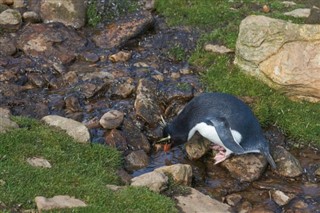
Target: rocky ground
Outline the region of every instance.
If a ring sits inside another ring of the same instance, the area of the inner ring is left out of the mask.
[[[150,180],[158,179],[165,185],[157,185],[155,191],[160,191],[164,188],[168,178],[158,171],[152,171],[161,166],[183,163],[182,167],[188,166],[187,179],[182,178],[182,184],[191,186],[229,205],[235,210],[243,212],[281,212],[281,208],[288,212],[314,212],[320,210],[319,165],[319,152],[311,148],[298,149],[292,146],[293,142],[289,140],[274,126],[265,130],[266,137],[271,141],[272,152],[279,169],[272,171],[268,166],[266,161],[261,156],[253,154],[233,157],[220,165],[215,165],[207,142],[196,134],[186,148],[178,147],[167,153],[154,148],[152,144],[162,136],[160,121],[162,116],[169,121],[193,96],[204,91],[198,76],[200,68],[190,66],[184,59],[195,47],[199,34],[196,30],[184,27],[168,28],[159,15],[146,11],[140,11],[110,24],[94,28],[81,28],[77,30],[62,23],[42,23],[37,14],[28,19],[22,9],[13,11],[6,9],[3,13],[22,13],[24,17],[1,26],[7,29],[0,34],[0,107],[10,110],[12,114],[41,118],[47,123],[64,128],[77,137],[81,131],[80,141],[104,144],[114,147],[123,152],[125,162],[124,169],[118,172],[125,183],[136,185],[146,184]],[[64,127],[59,122],[66,123],[66,117],[71,124]],[[151,176],[139,182],[141,175]],[[249,98],[239,97],[248,102]]]

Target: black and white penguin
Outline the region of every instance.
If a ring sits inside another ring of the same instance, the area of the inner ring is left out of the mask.
[[[177,146],[186,142],[193,136],[196,131],[213,143],[224,148],[225,152],[220,151],[215,158],[216,164],[223,161],[233,153],[237,155],[248,153],[260,153],[264,155],[272,167],[276,169],[276,165],[269,151],[269,145],[263,135],[262,130],[258,121],[249,107],[242,101],[231,95],[223,93],[205,93],[193,98],[173,120],[173,121],[165,126],[163,132],[164,138],[159,141],[165,142],[166,145]]]

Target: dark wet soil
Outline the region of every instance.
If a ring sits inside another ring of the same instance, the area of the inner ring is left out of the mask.
[[[196,161],[192,161],[188,159],[183,147],[176,147],[167,153],[152,151],[150,155],[150,165],[131,174],[137,176],[162,166],[178,163],[186,163],[192,165],[194,176],[192,186],[209,195],[224,202],[228,195],[236,193],[242,195],[242,201],[233,208],[237,211],[244,202],[248,201],[254,210],[258,213],[261,206],[271,212],[320,212],[320,177],[315,175],[315,171],[319,166],[320,158],[319,151],[311,147],[296,147],[295,142],[288,140],[276,127],[271,127],[264,132],[273,145],[281,145],[289,149],[292,154],[299,159],[304,169],[303,176],[294,179],[282,178],[273,173],[269,167],[261,179],[252,183],[242,183],[231,177],[226,170],[219,165],[214,165],[213,160],[210,154]],[[26,57],[22,52],[18,51],[14,57],[0,60],[0,73],[9,70],[13,70],[12,76],[6,76],[8,84],[1,82],[0,107],[8,107],[14,115],[21,115],[40,118],[48,114],[55,114],[69,117],[84,122],[99,118],[110,109],[116,109],[125,113],[127,118],[132,118],[137,126],[147,135],[150,143],[152,143],[153,137],[143,122],[135,117],[133,104],[135,97],[134,93],[125,98],[117,97],[110,88],[86,99],[86,94],[79,93],[75,85],[59,84],[62,76],[53,72],[48,63]],[[95,47],[90,39],[83,50],[100,56],[100,60],[96,62],[94,55],[85,61],[78,58],[73,62],[60,69],[75,70],[79,73],[86,73],[90,69],[105,69],[112,74],[121,82],[131,78],[135,87],[139,79],[152,77],[160,74],[164,77],[164,81],[159,81],[157,86],[160,96],[172,96],[170,103],[164,103],[166,109],[164,113],[167,118],[172,117],[182,105],[188,101],[191,97],[181,95],[181,90],[185,90],[185,85],[192,85],[192,95],[202,92],[203,88],[200,82],[197,68],[189,66],[185,60],[179,60],[172,52],[172,47],[182,48],[186,59],[188,55],[195,48],[199,33],[193,29],[185,28],[167,28],[162,19],[158,18],[155,27],[147,33],[133,39],[120,49],[133,52],[130,61],[122,63],[113,63],[108,60],[101,60],[103,55],[107,56],[115,52],[103,50]],[[295,194],[295,198],[285,207],[280,207],[271,200],[269,192],[276,189]],[[105,143],[105,130],[98,127],[90,129],[92,136],[92,143]],[[35,76],[31,85],[26,75],[42,72],[45,79],[39,79]],[[71,103],[71,107],[65,106],[67,97],[75,97],[76,101]],[[80,34],[90,37],[93,32],[89,29],[84,29]],[[83,82],[79,82],[76,86],[80,87]],[[180,70],[188,70],[184,74]],[[179,97],[188,97],[184,99]]]

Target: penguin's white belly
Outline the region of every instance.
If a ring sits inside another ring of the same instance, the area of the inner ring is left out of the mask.
[[[217,132],[215,127],[202,122],[193,127],[189,132],[188,137],[188,139],[189,141],[196,131],[197,131],[204,137],[211,141],[212,142],[218,145],[225,147],[220,138]],[[230,129],[234,140],[235,140],[235,142],[239,144],[241,141],[242,137],[240,133],[238,131]]]

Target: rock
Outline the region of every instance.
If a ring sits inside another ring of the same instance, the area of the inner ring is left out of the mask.
[[[13,5],[14,8],[22,8],[26,7],[26,1],[24,0],[14,0]]]
[[[38,73],[31,73],[26,77],[28,77],[28,81],[34,85],[35,86],[39,88],[42,88],[46,86],[47,84],[47,83],[46,79],[43,77],[44,76]]]
[[[203,137],[197,132],[192,136],[192,137],[186,144],[185,148],[189,159],[194,160],[200,159],[203,156],[210,150],[210,146],[213,144],[210,141]]]
[[[22,16],[25,23],[26,22],[33,23],[37,23],[41,22],[41,18],[39,14],[33,11],[26,11],[28,12],[24,12]]]
[[[314,7],[312,8],[311,9],[310,14],[308,18],[306,19],[305,23],[308,24],[320,24],[320,8]]]
[[[121,98],[125,99],[131,96],[135,89],[135,87],[133,83],[133,79],[129,78],[124,82],[120,81],[114,82],[113,83],[110,90],[111,96],[112,99]]]
[[[261,189],[266,190],[270,190],[268,191],[274,190],[278,190],[283,192],[287,194],[297,194],[302,193],[301,188],[300,186],[296,186],[289,183],[285,181],[279,180],[277,181],[274,180],[270,181],[257,181],[253,183],[252,184],[253,187],[258,189],[261,190]]]
[[[292,1],[282,1],[284,2],[280,2],[286,7],[289,7],[297,5],[296,4],[296,3]]]
[[[120,51],[116,53],[111,55],[110,57],[109,55],[109,60],[114,63],[119,62],[124,62],[128,61],[131,57],[132,53],[128,51]]]
[[[118,191],[125,188],[124,186],[120,186],[108,184],[107,183],[106,187],[111,190],[114,191]]]
[[[88,62],[94,63],[98,61],[99,61],[100,58],[99,57],[97,54],[89,52],[83,52],[85,53],[81,53],[80,58],[81,59]]]
[[[177,200],[177,204],[180,209],[185,213],[193,213],[197,212],[206,213],[213,213],[211,212],[220,213],[225,213],[232,212],[230,206],[212,198],[211,198],[207,195],[205,195],[193,188],[189,188],[191,189],[191,194],[186,196],[176,196],[175,199]]]
[[[252,209],[252,204],[250,202],[246,201],[242,202],[244,203],[241,203],[238,209],[238,212],[241,213],[250,213]]]
[[[129,185],[131,182],[132,177],[130,176],[132,175],[128,174],[128,172],[123,169],[119,169],[117,172],[117,174],[122,182],[123,183],[127,185]]]
[[[106,91],[107,91],[112,82],[113,81],[106,78],[104,79],[96,79],[89,82],[85,82],[80,85],[80,90],[84,96],[88,99],[92,98],[95,96],[99,96],[97,95],[102,94]]]
[[[283,192],[279,190],[278,190],[271,191],[271,194],[273,199],[279,206],[283,206],[289,203],[295,196],[292,194],[286,194]]]
[[[205,51],[217,53],[224,54],[234,52],[234,51],[224,46],[210,44],[206,44],[208,45],[205,45],[204,50],[205,48]]]
[[[27,158],[27,162],[32,166],[37,167],[47,168],[51,168],[51,165],[49,161],[44,158],[40,157],[33,157],[31,158]]]
[[[37,196],[35,199],[35,202],[37,206],[39,212],[45,211],[48,210],[57,209],[70,208],[85,207],[87,206],[84,202],[78,199],[76,199],[67,195],[58,195],[51,198],[46,198],[41,196]]]
[[[284,13],[284,15],[296,17],[294,18],[305,18],[309,17],[310,13],[310,9],[308,8],[298,8],[300,9],[296,9],[292,11]]]
[[[49,24],[30,24],[23,28],[22,32],[17,40],[17,47],[23,51],[26,55],[34,57],[43,59],[47,61],[59,62],[62,64],[66,64],[70,62],[75,59],[76,53],[77,50],[85,46],[86,40],[79,36],[75,30],[66,27],[60,23],[53,23]]]
[[[22,18],[20,12],[17,10],[12,9],[8,9],[0,13],[0,27],[4,29],[11,30],[17,30],[19,29],[22,22]]]
[[[277,165],[277,170],[276,168],[275,172],[282,176],[287,177],[296,177],[301,175],[303,171],[303,170],[298,160],[290,153],[284,148],[280,146],[277,146],[272,155]]]
[[[293,24],[289,22],[270,18],[263,16],[250,16],[241,21],[236,47],[236,52],[235,63],[244,71],[262,80],[273,88],[280,89],[293,99],[302,99],[316,102],[320,102],[320,73],[319,75],[320,65],[318,62],[320,45],[320,25],[305,25]]]
[[[190,84],[186,82],[181,82],[177,83],[177,81],[174,81],[172,80],[168,82],[164,81],[165,87],[160,87],[159,89],[163,95],[165,99],[165,102],[169,104],[174,101],[178,100],[183,101],[188,101],[193,98],[194,94],[194,87]]]
[[[231,176],[237,179],[241,182],[251,182],[260,178],[266,168],[267,164],[266,160],[262,155],[253,153],[247,153],[249,154],[232,156],[233,157],[229,158],[222,162],[222,166],[223,166],[230,172]]]
[[[240,202],[242,200],[242,196],[239,194],[233,193],[235,194],[231,194],[227,196],[226,197],[226,201],[228,205],[233,206],[237,206]]]
[[[192,177],[192,168],[190,165],[186,164],[176,164],[169,166],[164,166],[156,169],[153,171],[160,172],[171,175],[174,181],[175,182],[179,184],[186,185],[191,185]]]
[[[48,0],[42,0],[41,3],[40,10],[41,16],[45,23],[56,22],[60,22],[68,26],[71,26],[77,29],[80,28],[85,25],[86,9],[86,5],[84,1],[72,0],[54,0],[56,1]]]
[[[158,193],[162,191],[167,188],[168,181],[168,177],[163,174],[164,173],[154,172],[149,172],[134,178],[132,180],[131,186],[143,186],[147,187],[151,190]]]
[[[126,151],[128,149],[128,145],[126,139],[122,134],[121,131],[120,131],[116,129],[112,129],[107,135],[105,138],[106,144],[115,148],[118,150],[122,151]]]
[[[125,157],[125,168],[129,171],[133,171],[146,167],[149,163],[149,156],[142,150],[136,150],[138,151],[133,151]]]
[[[128,143],[128,147],[133,150],[138,150],[142,149],[147,153],[149,153],[151,148],[149,143],[146,137],[140,130],[133,122],[125,118],[122,126],[122,130],[126,138]]]
[[[1,52],[0,50],[0,55],[6,56],[10,56],[15,54],[16,52],[16,47],[12,38],[6,37],[0,37],[0,46]]]
[[[86,126],[83,124],[77,121],[59,116],[55,115],[50,115],[43,117],[41,120],[48,124],[48,125],[57,127],[66,131],[66,133],[77,141],[81,143],[88,143],[90,140],[90,134]]]
[[[317,170],[316,168],[315,174],[318,176],[320,176],[320,166]]]
[[[153,18],[151,13],[145,11],[140,13],[139,13],[128,16],[124,19],[116,23],[112,24],[106,26],[104,30],[93,36],[93,40],[96,44],[98,46],[102,48],[113,49],[111,48],[119,47],[123,46],[128,40],[142,33],[148,29],[153,23]]]
[[[159,103],[156,93],[156,85],[152,82],[146,79],[140,79],[137,87],[136,94],[136,98],[134,104],[137,116],[146,122],[149,126],[153,127],[157,126],[160,120],[161,110],[158,103]]]
[[[11,129],[15,128],[19,128],[18,124],[13,121],[10,120],[10,118],[11,114],[9,110],[4,108],[0,108],[0,133],[5,133]]]
[[[101,117],[100,121],[99,121],[101,126],[106,129],[113,129],[119,127],[120,125],[123,121],[124,117],[124,113],[117,110],[110,110]]]
[[[82,110],[80,103],[78,99],[75,95],[70,95],[66,97],[64,101],[65,101],[65,105],[67,113],[68,112],[81,112]]]

